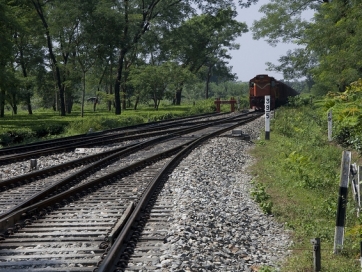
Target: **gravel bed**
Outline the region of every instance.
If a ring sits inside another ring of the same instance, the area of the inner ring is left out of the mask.
[[[251,141],[244,141],[234,137],[224,137],[231,136],[231,131],[220,137],[214,138],[207,143],[193,151],[175,170],[170,176],[164,187],[165,197],[172,191],[174,197],[173,202],[173,216],[168,219],[171,226],[166,243],[160,245],[164,252],[160,258],[162,271],[257,271],[263,266],[270,266],[277,269],[284,257],[288,256],[288,247],[291,243],[290,237],[282,225],[277,223],[272,216],[264,214],[256,203],[250,198],[251,181],[252,177],[245,171],[254,161],[247,151],[254,146],[252,141],[258,138],[264,126],[264,118],[260,118],[251,123],[238,128],[251,136]]]
[[[92,155],[107,151],[116,149],[127,145],[131,143],[138,143],[145,140],[141,139],[142,140],[127,141],[120,143],[112,144],[98,147],[86,148],[77,148],[72,151],[59,153],[45,156],[40,156],[37,160],[37,170],[40,170],[54,166],[71,161],[83,158]],[[0,166],[0,181],[12,178],[17,176],[26,174],[32,171],[30,167],[30,160],[25,161],[16,162]]]

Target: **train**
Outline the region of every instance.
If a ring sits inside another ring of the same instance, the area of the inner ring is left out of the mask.
[[[271,98],[271,111],[278,107],[287,103],[290,96],[296,96],[300,94],[295,90],[289,86],[280,81],[278,81],[273,77],[271,77],[266,74],[261,74],[256,76],[249,81],[249,98],[250,108],[256,110],[264,110],[264,97],[269,94]]]

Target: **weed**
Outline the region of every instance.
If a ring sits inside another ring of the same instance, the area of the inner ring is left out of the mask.
[[[251,182],[254,184],[254,188],[250,192],[252,197],[260,206],[263,212],[267,214],[271,214],[273,205],[271,201],[268,201],[270,197],[271,196],[267,194],[265,190],[265,186],[263,184],[259,183]]]
[[[265,144],[261,141],[257,142],[252,152],[257,161],[250,170],[254,177],[254,187],[251,194],[265,212],[272,211],[275,218],[287,228],[293,231],[293,248],[297,249],[286,261],[280,271],[312,271],[313,263],[310,239],[317,237],[321,238],[323,271],[360,271],[359,264],[355,259],[358,254],[359,242],[362,232],[360,227],[361,223],[356,218],[353,205],[349,206],[346,219],[347,230],[343,253],[337,256],[333,254],[333,243],[338,195],[341,157],[342,150],[338,146],[330,144],[327,140],[327,124],[324,106],[312,108],[309,106],[283,107],[277,110],[276,118],[272,121],[273,137]]]

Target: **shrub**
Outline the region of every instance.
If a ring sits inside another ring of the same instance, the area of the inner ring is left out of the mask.
[[[47,124],[43,123],[33,128],[32,129],[36,136],[36,137],[40,138],[45,137],[49,135],[58,135],[63,133],[65,129],[66,124]]]
[[[33,139],[36,136],[34,132],[29,129],[14,129],[1,134],[0,135],[0,145],[4,147],[16,144],[20,144],[20,143],[29,141]]]
[[[272,202],[268,201],[270,197],[271,196],[267,194],[265,190],[265,186],[263,184],[259,183],[251,182],[254,184],[254,188],[251,191],[251,195],[254,200],[259,204],[263,212],[267,214],[271,214],[273,205]]]
[[[144,123],[143,118],[136,116],[129,116],[127,117],[116,117],[112,118],[98,117],[89,118],[76,121],[71,123],[66,129],[67,134],[73,135],[78,134],[84,134],[88,132],[91,127],[95,131],[99,131],[121,127],[135,125]]]

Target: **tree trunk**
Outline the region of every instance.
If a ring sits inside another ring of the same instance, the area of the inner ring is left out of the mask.
[[[180,87],[177,91],[176,89],[175,100],[175,104],[177,105],[181,105],[181,97],[182,89],[184,88]]]
[[[11,105],[11,106],[13,110],[13,114],[16,115],[17,115],[17,105],[15,104],[13,105]]]
[[[57,86],[59,91],[60,101],[60,115],[65,117],[66,113],[65,109],[64,88],[61,78],[60,71],[57,60],[54,54],[53,49],[52,40],[50,34],[48,25],[44,15],[43,12],[41,4],[37,1],[33,0],[32,2],[43,24],[45,31],[49,53],[50,58],[55,69],[55,73],[57,81]]]
[[[32,115],[32,111],[31,100],[31,95],[29,94],[27,94],[26,101],[28,112],[29,115]]]
[[[71,94],[69,92],[65,98],[66,107],[66,111],[69,115],[72,111],[73,101],[73,98]]]
[[[153,95],[153,99],[152,99],[154,103],[154,109],[157,109],[157,98],[155,94]]]
[[[139,102],[139,95],[137,95],[136,98],[135,105],[134,106],[134,110],[136,110]]]
[[[122,109],[125,110],[126,108],[126,94],[127,92],[124,80],[125,80],[125,76],[123,76],[123,83],[121,85],[121,94],[122,98],[121,101],[122,105]]]
[[[126,49],[121,49],[118,61],[117,76],[115,84],[114,92],[115,94],[115,113],[116,115],[120,115],[121,113],[121,108],[120,91],[120,87],[121,83],[123,66],[125,55],[127,51]]]
[[[96,111],[96,107],[98,102],[98,96],[97,96],[94,102],[93,107],[93,111],[95,112]]]
[[[112,100],[108,100],[107,103],[108,110],[111,111],[112,109]],[[109,84],[109,92],[107,93],[112,94],[113,94],[112,89],[112,84]]]
[[[113,68],[112,58],[111,57],[110,70],[110,82],[114,81],[112,80]],[[112,109],[112,102],[110,99],[108,102],[108,110],[111,111]],[[109,94],[113,94],[112,85],[113,84],[110,84],[109,89]]]
[[[1,89],[0,90],[0,117],[4,117],[5,101],[5,90]]]
[[[208,70],[206,82],[205,98],[206,99],[210,98],[209,97],[209,85],[211,77],[211,74],[212,66],[210,65]]]
[[[81,111],[81,116],[83,119],[84,115],[84,111],[85,95],[85,76],[86,74],[84,70],[83,72],[83,85],[82,96]]]

